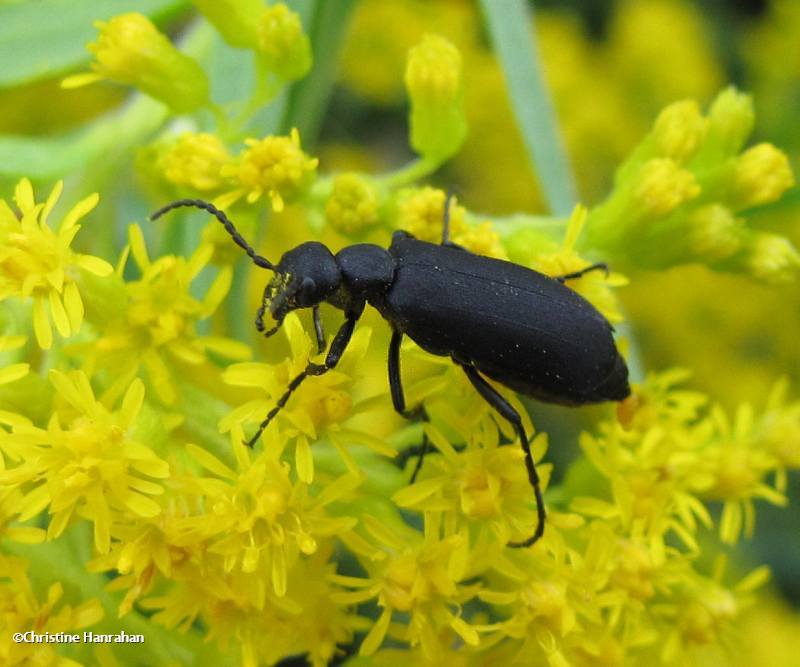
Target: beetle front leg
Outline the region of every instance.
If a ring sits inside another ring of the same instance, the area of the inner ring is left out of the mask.
[[[336,367],[351,339],[361,311],[357,311],[348,315],[346,320],[340,328],[333,340],[323,365],[309,362],[304,370],[292,379],[283,395],[278,400],[275,405],[260,424],[256,432],[245,444],[252,448],[263,432],[274,418],[285,405],[290,397],[308,376],[320,376]]]
[[[315,305],[313,308],[313,321],[318,349],[318,353],[322,353],[326,348],[326,343],[323,325],[320,318],[319,305]]]
[[[411,411],[407,410],[402,385],[400,370],[400,349],[403,335],[399,330],[394,330],[392,336],[389,347],[388,364],[389,385],[394,408],[400,415],[409,420],[420,419],[425,422],[429,419],[422,404]],[[410,480],[413,484],[421,468],[425,456],[429,448],[429,441],[423,430],[423,439],[419,456]]]
[[[510,422],[518,434],[525,456],[525,462],[529,480],[535,495],[537,507],[537,524],[534,534],[525,540],[517,542],[509,542],[508,546],[520,548],[530,546],[543,536],[546,514],[539,478],[531,452],[529,442],[520,416],[516,409],[480,375],[474,367],[456,360],[459,365],[463,368],[468,378],[484,400],[503,417]]]

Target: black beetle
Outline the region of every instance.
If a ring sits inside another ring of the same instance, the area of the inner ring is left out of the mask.
[[[424,411],[407,411],[400,376],[400,347],[403,335],[408,335],[423,349],[435,355],[450,356],[485,400],[515,428],[524,451],[528,477],[535,494],[538,520],[533,536],[508,546],[528,547],[542,536],[546,515],[538,476],[520,414],[483,376],[488,377],[516,391],[550,403],[573,405],[625,399],[630,393],[627,367],[614,344],[611,325],[589,302],[562,283],[606,265],[595,264],[573,273],[553,278],[513,263],[473,254],[448,240],[449,197],[445,207],[442,244],[423,242],[402,231],[395,232],[389,250],[373,244],[354,244],[334,254],[321,242],[305,242],[284,254],[277,266],[255,252],[223,212],[210,203],[192,199],[177,200],[152,213],[152,220],[177,207],[198,207],[215,216],[256,265],[276,273],[265,289],[255,326],[268,337],[277,331],[288,311],[311,307],[319,352],[327,347],[318,308],[323,301],[344,311],[345,320],[332,341],[323,365],[310,362],[292,381],[247,444],[252,446],[299,385],[309,376],[320,375],[335,367],[345,350],[367,302],[378,310],[393,328],[388,357],[389,382],[394,409],[407,418]],[[426,439],[412,481],[417,474],[427,446]],[[264,320],[267,313],[274,323],[267,331]]]

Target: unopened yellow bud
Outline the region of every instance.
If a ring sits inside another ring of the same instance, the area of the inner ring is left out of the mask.
[[[220,189],[226,183],[221,174],[223,166],[230,162],[231,158],[224,143],[216,135],[208,133],[184,133],[170,149],[162,156],[159,166],[168,181],[180,187],[187,187],[199,191],[212,191]]]
[[[467,127],[463,106],[462,62],[460,54],[455,46],[442,37],[428,34],[424,36],[422,42],[410,50],[405,73],[405,81],[411,101],[410,123],[411,127],[411,146],[421,155],[442,161],[453,155],[460,147],[466,137]]]
[[[462,232],[453,237],[453,241],[457,244],[476,254],[493,257],[500,259],[508,259],[505,249],[501,241],[500,236],[489,221],[485,221],[481,223],[473,226],[469,226]]]
[[[788,189],[794,184],[794,177],[787,156],[771,144],[763,143],[752,147],[741,154],[737,159],[734,176],[734,198],[737,204],[742,207],[748,207],[772,202],[776,200]]]
[[[681,204],[698,196],[701,190],[692,173],[679,167],[672,159],[664,158],[657,158],[650,160],[643,165],[634,188],[634,198],[639,208],[640,216],[648,218],[657,218],[665,216],[670,213]]]
[[[760,233],[755,238],[750,248],[746,261],[747,268],[754,277],[769,283],[781,283],[788,282],[794,278],[800,265],[800,255],[788,239],[779,235],[766,233]]]
[[[219,32],[227,43],[234,47],[254,49],[258,48],[258,28],[259,18],[264,9],[264,0],[194,0],[194,4],[198,9]]]
[[[722,260],[734,254],[741,246],[744,225],[742,220],[736,218],[730,209],[720,204],[716,203],[699,208],[689,216],[689,247],[691,252],[700,259],[711,262]]]
[[[133,86],[168,105],[175,112],[191,112],[206,104],[210,98],[207,78],[196,61],[177,50],[167,38],[143,14],[131,13],[115,17],[107,22],[99,21],[94,24],[100,31],[97,41],[86,46],[97,59],[92,64],[94,73],[70,77],[64,81],[64,87],[74,87],[102,79]]]
[[[284,81],[298,80],[307,74],[312,64],[312,54],[309,38],[304,32],[299,15],[291,10],[284,4],[280,3],[270,7],[263,12],[258,25],[259,49],[267,68]]]
[[[697,103],[691,99],[671,104],[660,113],[654,125],[653,135],[659,155],[681,162],[692,156],[704,137],[708,123],[702,115]]]
[[[734,155],[741,149],[752,130],[754,122],[754,110],[750,96],[739,92],[731,86],[719,94],[712,104],[708,115],[709,119],[709,133],[712,142],[717,150],[726,155]]]
[[[375,225],[379,220],[379,202],[376,190],[367,180],[354,173],[346,173],[336,177],[333,186],[333,191],[325,206],[326,218],[333,228],[340,232],[347,234],[355,233]]]

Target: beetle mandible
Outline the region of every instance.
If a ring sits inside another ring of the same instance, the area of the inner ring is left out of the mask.
[[[575,405],[623,399],[630,395],[627,366],[615,346],[610,323],[586,300],[563,283],[606,265],[596,263],[574,273],[552,277],[510,262],[476,255],[448,240],[449,196],[445,206],[442,244],[423,242],[402,231],[395,232],[388,250],[367,242],[346,247],[334,255],[323,243],[308,241],[285,253],[277,265],[257,254],[222,211],[204,200],[184,199],[169,203],[151,215],[153,220],[178,207],[198,207],[216,217],[256,266],[274,271],[274,278],[266,285],[255,322],[257,330],[268,337],[277,331],[288,311],[311,307],[319,352],[327,349],[318,307],[323,301],[343,311],[345,319],[332,341],[323,364],[310,363],[288,386],[247,444],[251,447],[306,377],[321,375],[338,365],[367,302],[376,308],[393,329],[388,352],[389,385],[394,409],[407,418],[425,410],[407,410],[400,375],[400,344],[405,334],[431,354],[452,357],[484,400],[514,427],[524,451],[527,473],[537,504],[537,526],[531,537],[508,545],[527,548],[543,536],[546,514],[536,467],[520,414],[487,380],[486,376],[518,392],[548,403]],[[425,438],[412,481],[416,476],[428,445]],[[272,319],[268,329],[265,317]]]

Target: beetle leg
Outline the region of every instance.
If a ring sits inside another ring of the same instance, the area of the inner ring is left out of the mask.
[[[543,535],[546,513],[540,486],[540,482],[530,449],[529,441],[518,412],[503,396],[482,377],[474,367],[468,364],[455,360],[464,370],[468,378],[479,393],[499,414],[511,423],[518,435],[525,454],[525,462],[529,480],[535,495],[537,507],[537,524],[534,534],[525,540],[517,542],[509,542],[507,546],[516,547],[528,547],[537,541]]]
[[[319,313],[319,305],[315,305],[313,308],[313,321],[315,330],[318,352],[321,353],[325,351],[326,347],[326,343],[323,325]]]
[[[394,330],[390,341],[388,359],[388,371],[390,389],[394,410],[408,420],[420,419],[427,422],[428,417],[422,404],[413,410],[407,410],[402,385],[400,370],[400,348],[403,336],[399,330]],[[423,439],[418,459],[409,482],[413,484],[421,468],[425,456],[429,448],[429,441],[423,430]]]
[[[576,279],[581,277],[585,274],[595,270],[603,270],[607,277],[609,274],[609,269],[607,263],[600,262],[588,266],[578,271],[558,276],[553,276],[554,279],[563,284],[567,280]]]
[[[292,394],[302,383],[307,377],[322,375],[336,366],[350,341],[356,324],[363,308],[361,310],[348,314],[347,318],[338,331],[333,340],[324,364],[308,363],[305,369],[292,379],[283,395],[278,400],[275,405],[260,424],[256,432],[245,444],[252,448],[263,432],[274,418],[285,405]]]

